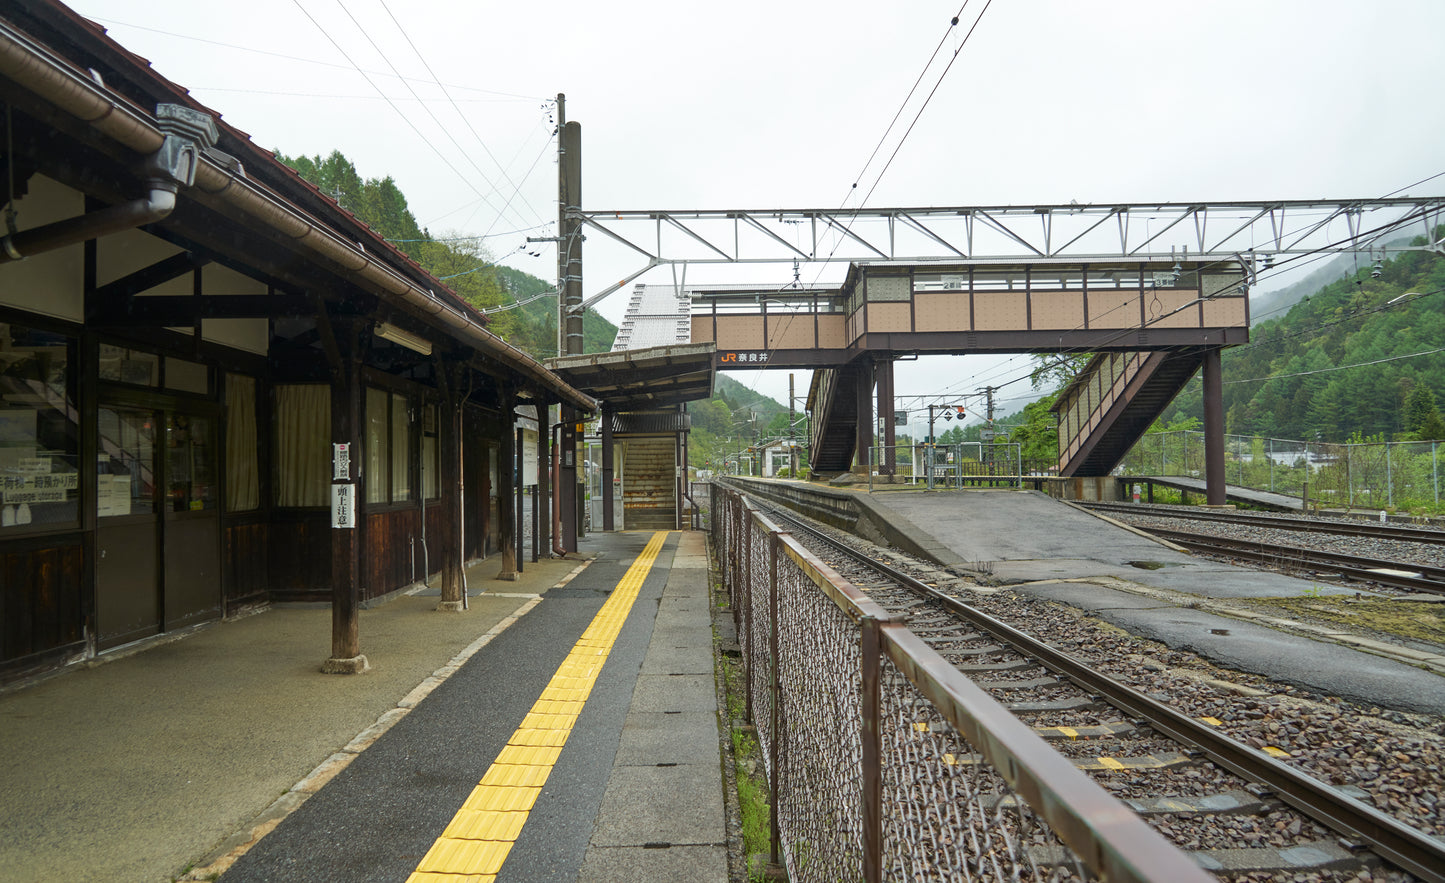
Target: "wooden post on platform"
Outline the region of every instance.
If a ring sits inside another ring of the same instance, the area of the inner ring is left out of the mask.
[[[612,531],[616,530],[614,509],[615,501],[613,484],[615,471],[615,443],[612,424],[613,412],[604,405],[601,414],[601,426],[600,430],[602,451],[601,477],[602,517],[602,531]]]
[[[551,503],[552,499],[550,441],[551,430],[550,419],[550,405],[539,400],[536,405],[538,417],[537,482],[537,490],[534,502],[534,519],[537,526],[535,547],[539,549],[541,555],[551,557],[552,537]]]
[[[448,612],[459,612],[466,608],[463,593],[464,541],[462,535],[461,453],[462,407],[460,387],[466,367],[438,357],[436,361],[436,373],[441,400],[438,406],[438,486],[442,516],[439,549],[441,561],[441,598],[436,609]],[[424,502],[421,517],[426,517]]]
[[[355,319],[329,320],[323,308],[318,320],[323,327],[323,338],[334,371],[331,387],[331,424],[333,479],[331,486],[332,655],[322,664],[323,673],[356,674],[369,670],[369,663],[360,651],[359,632],[361,523],[366,477],[361,470],[362,450],[361,440],[363,388],[361,373],[369,332],[367,322]]]
[[[501,567],[496,579],[514,581],[519,578],[515,532],[517,528],[515,509],[516,459],[516,447],[513,434],[516,394],[511,388],[504,387],[501,392],[500,425],[500,447],[498,455],[498,486],[497,493],[498,515],[498,543],[502,558]]]

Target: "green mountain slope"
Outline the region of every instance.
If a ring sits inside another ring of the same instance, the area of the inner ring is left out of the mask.
[[[295,169],[302,177],[326,193],[469,302],[489,316],[488,329],[539,360],[557,355],[557,302],[553,285],[516,269],[498,265],[480,238],[448,235],[437,238],[419,225],[391,176],[363,179],[352,163],[338,150],[325,157],[289,157],[277,153],[277,159]],[[589,312],[584,318],[584,351],[589,353],[609,351],[618,329],[600,315]]]
[[[1223,352],[1227,433],[1337,442],[1358,434],[1362,437],[1420,435],[1419,419],[1407,420],[1406,402],[1412,397],[1440,399],[1445,389],[1445,293],[1445,258],[1425,252],[1408,252],[1384,263],[1377,278],[1369,265],[1327,284],[1294,305],[1284,316],[1261,322],[1251,330],[1251,343]],[[1196,376],[1164,414],[1165,422],[1202,415],[1202,384]]]

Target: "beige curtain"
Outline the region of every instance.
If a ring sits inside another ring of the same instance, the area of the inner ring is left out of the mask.
[[[406,501],[412,499],[409,468],[412,458],[412,449],[410,443],[410,418],[407,400],[405,396],[393,393],[391,397],[391,502]]]
[[[256,383],[253,377],[227,373],[226,378],[226,413],[227,489],[226,512],[254,511],[259,505],[258,447],[256,412]]]
[[[275,416],[274,477],[276,505],[284,507],[329,507],[330,457],[330,387],[322,384],[277,385],[275,392],[276,409]]]

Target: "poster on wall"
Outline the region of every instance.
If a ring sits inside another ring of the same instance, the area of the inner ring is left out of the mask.
[[[127,475],[103,475],[97,475],[97,516],[102,517],[109,517],[129,515],[131,504],[131,477]]]

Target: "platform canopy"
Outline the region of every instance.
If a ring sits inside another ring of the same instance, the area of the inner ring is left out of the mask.
[[[710,343],[681,344],[611,352],[560,357],[546,360],[544,365],[570,385],[602,401],[607,409],[613,412],[640,410],[711,398],[715,372],[714,365],[715,345]]]

